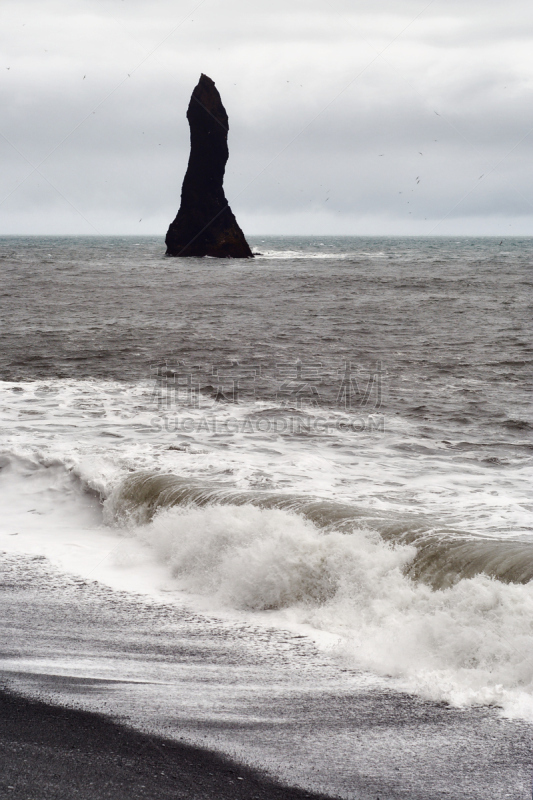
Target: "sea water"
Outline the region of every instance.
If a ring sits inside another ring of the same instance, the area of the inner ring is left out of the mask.
[[[259,648],[265,636],[304,635],[338,668],[426,700],[444,701],[457,707],[494,706],[509,717],[533,719],[533,541],[531,482],[532,284],[533,238],[254,238],[254,260],[167,259],[159,238],[25,238],[0,239],[2,343],[0,369],[2,550],[17,558],[45,557],[55,570],[123,592],[221,619],[228,630],[251,624]]]

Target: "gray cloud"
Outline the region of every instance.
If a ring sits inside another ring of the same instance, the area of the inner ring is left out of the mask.
[[[188,156],[187,103],[201,70],[215,79],[230,117],[230,152],[225,189],[242,223],[251,232],[390,233],[533,233],[532,165],[533,117],[532,8],[524,2],[418,2],[316,2],[249,4],[240,1],[190,3],[93,0],[77,3],[20,0],[4,3],[5,24],[0,35],[0,85],[1,233],[164,233],[179,204],[180,187]]]

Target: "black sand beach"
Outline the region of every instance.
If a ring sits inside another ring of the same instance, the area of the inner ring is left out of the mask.
[[[52,800],[66,800],[75,797],[81,800],[135,800],[145,798],[196,800],[203,798],[250,798],[280,800],[320,799],[326,796],[281,786],[255,771],[240,766],[207,751],[142,734],[113,723],[100,715],[52,706],[3,692],[0,696],[0,747],[3,766],[0,776],[0,791],[2,798]]]
[[[42,560],[1,555],[2,647],[1,673],[0,738],[4,765],[1,796],[23,800],[125,798],[272,798],[337,797],[366,800],[529,800],[531,789],[531,726],[526,722],[502,719],[495,708],[459,709],[370,685],[360,676],[341,671],[325,658],[313,666],[317,655],[310,641],[271,630],[260,652],[253,641],[261,633],[243,625],[241,630],[173,606],[156,603],[62,575]]]

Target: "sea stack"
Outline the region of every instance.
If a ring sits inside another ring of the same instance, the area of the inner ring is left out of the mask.
[[[192,94],[187,113],[190,128],[191,148],[188,166],[182,186],[181,205],[175,220],[170,225],[166,238],[167,256],[195,257],[210,256],[222,258],[252,258],[253,254],[228,204],[223,189],[223,178],[229,154],[227,140],[229,127],[227,114],[213,80],[203,74]]]

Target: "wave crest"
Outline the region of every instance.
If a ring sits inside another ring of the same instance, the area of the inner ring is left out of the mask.
[[[290,512],[296,517],[313,524],[325,534],[334,532],[354,536],[361,530],[369,531],[396,546],[413,546],[413,555],[404,565],[405,573],[417,582],[424,582],[436,590],[451,587],[461,580],[483,574],[503,582],[525,584],[533,579],[533,543],[529,540],[509,540],[470,536],[448,529],[434,527],[434,522],[416,514],[393,516],[352,505],[300,495],[260,491],[239,491],[229,486],[210,484],[174,475],[148,472],[138,472],[126,477],[105,502],[105,519],[109,524],[128,525],[145,525],[165,509],[175,508],[219,506],[250,507]]]
[[[251,506],[210,506],[206,508],[175,508],[162,510],[149,525],[137,529],[135,533],[157,550],[159,558],[169,565],[181,588],[200,594],[214,595],[225,605],[247,610],[274,610],[304,604],[315,606],[325,605],[341,593],[352,592],[355,587],[366,596],[371,595],[379,577],[396,570],[400,572],[415,553],[415,549],[407,546],[393,548],[360,532],[349,537],[339,533],[321,533],[312,523],[293,513],[277,509],[261,509]]]

